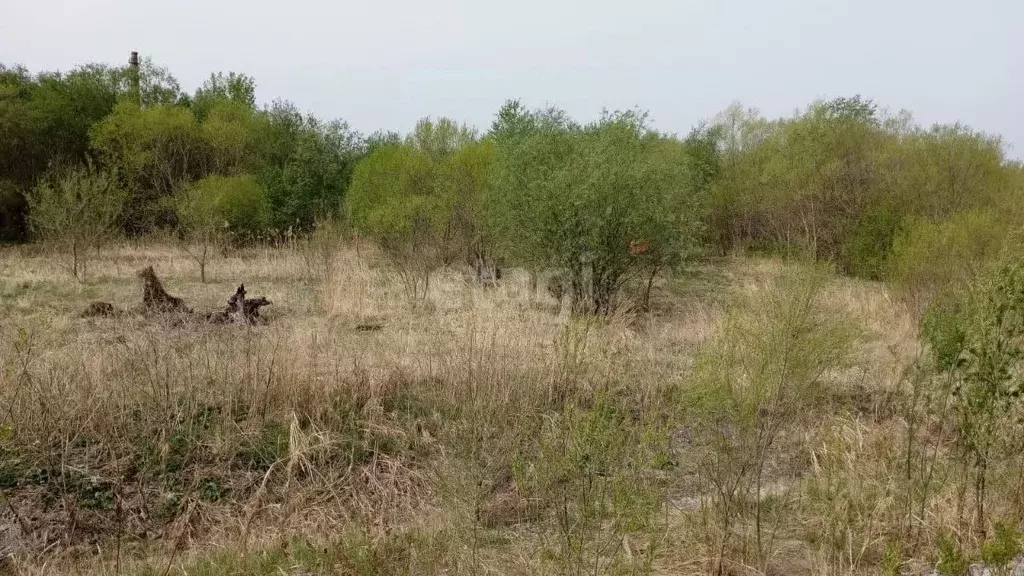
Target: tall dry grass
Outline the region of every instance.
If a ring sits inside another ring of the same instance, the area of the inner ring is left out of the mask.
[[[309,242],[231,252],[210,262],[205,285],[189,257],[167,245],[124,243],[95,256],[85,282],[75,282],[39,247],[6,248],[0,255],[0,451],[0,482],[6,496],[2,543],[19,573],[188,574],[373,574],[702,573],[727,564],[733,573],[872,574],[894,555],[887,540],[901,536],[905,514],[900,481],[907,384],[903,372],[918,354],[915,323],[876,285],[829,279],[819,304],[854,323],[864,335],[849,351],[850,362],[827,372],[778,439],[759,500],[777,538],[760,563],[723,562],[711,545],[717,503],[690,470],[675,440],[691,425],[686,404],[697,352],[727,329],[724,310],[765,292],[794,267],[775,261],[727,260],[660,283],[651,313],[623,312],[604,319],[572,319],[545,293],[532,293],[527,275],[513,271],[498,287],[478,287],[460,270],[442,270],[433,278],[426,304],[410,307],[398,281],[374,248],[327,235]],[[182,325],[139,318],[81,319],[75,316],[92,299],[127,305],[139,299],[134,271],[152,264],[169,291],[200,311],[220,308],[239,282],[272,300],[266,327]],[[898,551],[904,565],[925,566],[949,523],[950,489],[936,488],[925,504],[927,530]],[[750,530],[755,506],[737,505],[730,530]]]

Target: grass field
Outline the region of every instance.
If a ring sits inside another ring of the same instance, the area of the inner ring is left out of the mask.
[[[608,319],[571,319],[545,291],[532,292],[526,274],[515,270],[496,287],[474,286],[462,269],[437,272],[426,301],[410,307],[396,278],[371,247],[328,243],[248,250],[214,258],[202,285],[195,264],[171,245],[118,245],[94,257],[81,284],[59,265],[60,256],[34,246],[0,250],[0,482],[6,499],[0,517],[5,569],[17,574],[706,574],[839,574],[920,573],[937,563],[959,561],[951,541],[968,543],[970,521],[948,452],[955,439],[938,421],[915,417],[928,400],[914,393],[912,365],[919,352],[915,319],[879,285],[838,278],[774,260],[728,259],[705,263],[658,283],[649,313],[623,307]],[[127,307],[141,298],[135,271],[153,265],[168,291],[198,310],[220,309],[238,284],[273,301],[266,326],[212,326],[150,318],[77,318],[93,299]],[[991,518],[1019,515],[1019,459],[1009,459],[992,480]]]

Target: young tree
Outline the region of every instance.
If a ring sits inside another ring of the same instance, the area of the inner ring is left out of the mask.
[[[446,223],[442,243],[442,261],[446,266],[463,256],[470,265],[477,267],[479,279],[491,263],[483,229],[483,215],[484,193],[487,187],[493,158],[493,149],[490,143],[479,142],[474,130],[449,118],[440,118],[436,120],[426,118],[420,120],[406,140],[406,144],[428,158],[433,167],[433,180],[434,194],[444,199],[451,211]]]
[[[567,272],[576,312],[606,314],[612,310],[613,298],[626,282],[650,270],[679,263],[697,241],[704,204],[703,194],[691,188],[690,165],[685,147],[678,141],[648,129],[645,114],[636,112],[606,113],[598,122],[579,128],[558,111],[526,112],[516,103],[508,103],[492,131],[496,152],[494,181],[487,199],[488,220],[502,247],[518,262],[539,267],[558,267]]]
[[[259,119],[252,109],[243,104],[227,100],[220,100],[212,103],[203,116],[200,127],[207,157],[206,171],[213,174],[230,175],[255,172],[264,167],[265,143],[261,142],[259,130],[260,123]]]
[[[691,442],[685,458],[701,480],[708,483],[710,499],[715,505],[707,517],[716,519],[720,529],[706,531],[716,548],[716,569],[710,573],[724,574],[722,560],[733,539],[746,537],[747,529],[740,533],[734,528],[747,511],[752,511],[755,542],[733,545],[754,557],[743,559],[763,572],[772,554],[772,533],[765,531],[764,513],[769,513],[763,502],[764,473],[778,453],[778,439],[793,428],[821,390],[825,372],[843,367],[857,337],[857,328],[828,304],[823,292],[829,277],[822,267],[788,271],[755,295],[740,297],[727,309],[721,327],[701,348],[694,361],[693,380],[683,402],[693,424],[688,430]]]
[[[312,229],[317,219],[337,216],[342,206],[355,164],[363,153],[360,136],[343,121],[323,122],[311,116],[304,116],[291,103],[279,101],[260,114],[257,141],[261,142],[261,167],[257,172],[261,184],[267,192],[273,211],[273,226],[279,233],[289,229],[306,231]]]
[[[199,266],[201,282],[206,283],[206,268],[210,257],[216,248],[230,242],[243,243],[257,238],[267,230],[270,218],[270,207],[264,191],[254,177],[246,175],[232,177],[209,176],[189,186],[176,197],[175,206],[181,224],[182,248]]]
[[[477,281],[483,281],[486,276],[496,279],[495,259],[492,242],[486,229],[485,215],[486,199],[494,157],[493,144],[488,140],[465,143],[439,164],[438,171],[440,193],[446,198],[451,210],[446,231],[446,262],[454,261],[462,255],[476,269]]]
[[[97,170],[90,164],[83,167],[71,169],[43,179],[28,196],[30,211],[30,225],[33,232],[46,242],[54,244],[71,257],[71,271],[76,279],[83,280],[85,271],[84,263],[89,249],[98,247],[113,234],[127,196],[113,173]]]
[[[949,374],[951,404],[956,414],[957,449],[964,465],[965,480],[973,488],[976,529],[983,543],[986,538],[986,511],[988,484],[996,456],[1019,451],[1021,392],[1024,381],[1024,270],[1018,253],[1008,251],[990,263],[950,305],[932,308],[925,317],[924,334],[939,369]]]
[[[242,74],[231,72],[226,75],[222,72],[211,75],[195,93],[192,99],[192,110],[198,119],[204,120],[206,116],[217,104],[229,102],[250,110],[255,110],[255,81],[252,77]]]
[[[430,273],[442,263],[444,251],[443,247],[447,222],[451,212],[449,202],[439,191],[436,180],[436,167],[426,153],[407,145],[393,145],[378,148],[356,166],[348,196],[348,204],[354,225],[365,234],[376,241],[395,266],[404,284],[410,302],[425,299],[429,286]]]
[[[25,193],[35,185],[51,165],[84,162],[88,151],[90,127],[109,113],[116,102],[117,94],[111,78],[111,69],[96,65],[81,66],[65,73],[46,72],[35,75],[20,67],[9,68],[0,64],[0,182],[0,241],[21,241],[27,239]]]

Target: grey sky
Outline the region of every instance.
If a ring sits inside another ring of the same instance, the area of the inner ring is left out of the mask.
[[[0,0],[0,62],[24,64],[31,69],[66,69],[89,60],[122,64],[133,49],[170,68],[186,89],[192,90],[212,71],[241,71],[256,77],[260,102],[282,97],[319,116],[344,119],[364,133],[380,128],[406,131],[423,115],[450,116],[485,129],[503,100],[517,96],[530,106],[556,104],[580,119],[591,119],[603,108],[645,107],[659,129],[682,133],[737,100],[770,116],[787,115],[815,98],[863,94],[892,109],[908,108],[921,123],[961,121],[981,130],[1002,134],[1018,158],[1024,150],[1024,0],[701,0],[691,1],[519,0],[348,1],[186,0],[154,2],[134,0]]]

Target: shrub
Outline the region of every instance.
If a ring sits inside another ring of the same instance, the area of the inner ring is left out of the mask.
[[[719,527],[713,547],[723,556],[734,536],[734,525],[752,499],[756,542],[742,548],[757,551],[754,559],[762,569],[771,555],[771,537],[763,539],[762,494],[765,466],[777,453],[776,439],[795,424],[819,393],[824,372],[843,366],[856,333],[850,324],[823,304],[823,288],[828,277],[822,270],[814,269],[784,275],[754,300],[736,302],[727,312],[721,331],[699,350],[694,366],[694,383],[686,404],[694,417],[693,456],[697,474],[711,486]]]
[[[87,251],[91,248],[97,248],[113,233],[125,203],[126,193],[119,185],[116,176],[112,173],[95,169],[91,164],[51,175],[43,180],[27,197],[30,209],[30,225],[33,232],[44,241],[60,246],[71,258],[71,271],[75,277],[81,279],[84,274],[84,264]]]
[[[516,102],[504,107],[492,130],[496,148],[495,176],[487,201],[488,222],[503,249],[516,261],[534,267],[555,267],[567,270],[573,292],[575,312],[609,313],[613,298],[627,280],[680,262],[696,242],[704,204],[702,195],[692,189],[686,148],[679,142],[648,129],[645,114],[634,112],[607,114],[598,122],[580,128],[558,111],[524,112]]]
[[[365,234],[377,242],[397,268],[410,300],[425,299],[431,273],[442,261],[444,235],[448,216],[450,212],[447,202],[435,185],[435,166],[426,154],[407,145],[393,145],[379,148],[358,164],[355,169],[348,197],[353,224]]]
[[[190,109],[178,106],[160,105],[142,109],[130,102],[121,102],[111,114],[93,126],[90,133],[90,145],[104,164],[117,170],[122,181],[131,193],[124,215],[124,228],[130,232],[147,232],[153,227],[157,202],[169,196],[180,186],[205,174],[207,151],[200,126]]]
[[[995,455],[1017,450],[1015,429],[1021,402],[1022,370],[1024,366],[1024,264],[1010,254],[991,263],[943,313],[939,321],[926,322],[925,338],[934,351],[939,367],[950,375],[950,402],[955,414],[959,453],[966,476],[974,492],[975,516],[978,531],[984,541],[987,488],[991,464]]]
[[[891,255],[886,264],[887,276],[902,293],[911,298],[925,300],[946,290],[961,285],[973,276],[981,264],[998,252],[1007,234],[1007,227],[991,213],[986,211],[972,211],[957,214],[947,221],[937,222],[919,220],[909,223],[905,230],[895,238]]]
[[[901,229],[903,222],[903,215],[892,206],[882,204],[869,210],[861,216],[845,247],[843,258],[843,267],[853,275],[873,280],[881,280],[885,273],[885,266],[895,240]]]
[[[405,142],[376,146],[372,152],[355,167],[348,198],[348,204],[354,225],[379,244],[397,268],[410,298],[414,300],[425,297],[431,271],[440,265],[452,263],[458,253],[486,257],[485,238],[482,223],[484,192],[487,185],[492,156],[490,144],[476,141],[473,132],[446,119],[435,121],[423,119]]]
[[[180,221],[183,240],[182,246],[199,265],[201,280],[205,283],[206,276],[205,271],[211,249],[228,242],[236,244],[250,242],[262,236],[268,228],[270,217],[270,207],[263,189],[252,176],[244,175],[235,177],[209,176],[188,187],[177,197],[175,202]]]

